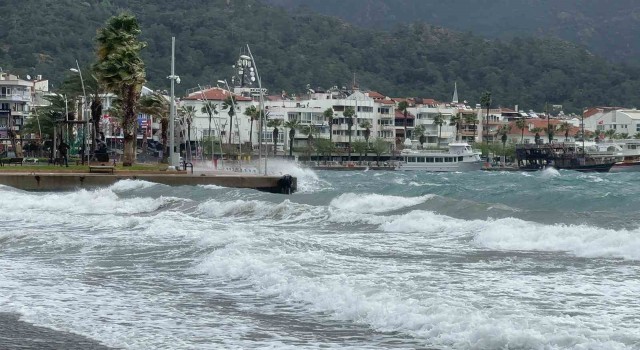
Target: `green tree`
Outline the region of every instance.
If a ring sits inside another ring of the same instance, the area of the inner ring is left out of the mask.
[[[608,129],[610,130],[606,130],[604,134],[605,134],[605,136],[609,138],[610,142],[615,137],[616,133],[616,129]]]
[[[352,144],[353,150],[354,152],[359,154],[359,157],[358,161],[362,163],[362,155],[366,153],[368,147],[367,142],[360,140],[355,140]]]
[[[390,147],[390,143],[384,140],[384,138],[380,137],[376,137],[373,141],[371,145],[372,152],[373,151],[376,155],[376,163],[379,167],[379,160],[381,155],[389,151]]]
[[[124,134],[124,153],[123,166],[130,166],[135,162],[136,152],[136,108],[142,87],[146,80],[145,75],[145,66],[141,56],[141,50],[145,47],[145,43],[137,40],[141,30],[135,17],[128,14],[111,17],[104,28],[99,29],[96,39],[98,45],[97,52],[97,60],[93,69],[99,81],[107,90],[116,94],[122,99],[123,115],[122,125]]]
[[[315,147],[318,154],[321,155],[326,158],[326,156],[330,158],[332,154],[335,150],[335,146],[331,140],[323,138],[316,138],[315,141]]]

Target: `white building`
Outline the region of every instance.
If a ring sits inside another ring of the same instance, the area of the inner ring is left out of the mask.
[[[602,109],[584,118],[585,130],[594,131],[599,130],[606,133],[609,130],[615,130],[615,134],[626,135],[630,137],[640,132],[640,110],[634,109]]]

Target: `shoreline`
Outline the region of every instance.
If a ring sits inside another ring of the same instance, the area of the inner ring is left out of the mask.
[[[37,326],[21,320],[19,314],[0,312],[0,348],[9,350],[18,349],[22,350],[29,349],[37,350],[48,349],[83,350],[112,350],[117,348],[108,347],[96,340],[77,334],[69,332],[56,330],[41,326]]]

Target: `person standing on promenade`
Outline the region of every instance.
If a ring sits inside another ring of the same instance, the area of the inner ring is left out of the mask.
[[[64,141],[61,141],[59,148],[60,155],[62,159],[61,158],[60,166],[62,166],[62,162],[64,162],[65,166],[68,167],[68,159],[67,154],[69,147]]]

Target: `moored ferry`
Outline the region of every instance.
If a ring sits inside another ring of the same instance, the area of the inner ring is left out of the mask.
[[[447,150],[420,150],[408,149],[402,150],[400,157],[400,161],[395,169],[401,171],[412,171],[410,170],[437,172],[445,172],[466,171],[481,170],[483,165],[479,152],[474,151],[470,145],[466,143],[450,143]]]

